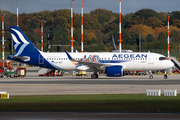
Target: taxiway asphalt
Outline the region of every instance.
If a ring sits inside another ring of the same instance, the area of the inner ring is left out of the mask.
[[[48,76],[50,77],[42,76],[44,77],[38,76],[37,69],[33,70],[34,69],[27,71],[27,75],[23,78],[1,78],[0,81],[0,91],[5,91],[9,93],[11,95],[50,95],[71,94],[131,94],[146,93],[146,89],[161,89],[163,94],[163,89],[177,89],[177,90],[179,94],[180,88],[180,75],[168,76],[168,79],[164,79],[162,75],[154,75],[154,79],[149,79],[149,76],[135,76],[111,77],[107,77],[103,75],[99,75],[99,79],[91,79],[89,75],[89,77],[64,77],[54,76],[56,77]]]

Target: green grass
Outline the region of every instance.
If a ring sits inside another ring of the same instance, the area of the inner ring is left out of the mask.
[[[10,96],[10,99],[1,99],[0,102],[0,111],[109,111],[113,112],[117,111],[138,112],[157,112],[159,108],[160,113],[161,112],[180,112],[180,98],[179,96],[175,97],[163,97],[165,96],[157,97],[148,97],[144,94],[135,94],[121,95],[117,94],[119,95],[56,95],[48,96],[50,95],[44,96]]]

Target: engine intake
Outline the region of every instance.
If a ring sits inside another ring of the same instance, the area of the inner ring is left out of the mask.
[[[106,76],[117,77],[123,76],[123,71],[122,66],[109,66],[111,67],[106,67],[105,73],[108,75]]]

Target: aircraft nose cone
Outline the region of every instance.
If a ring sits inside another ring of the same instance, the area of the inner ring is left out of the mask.
[[[172,67],[174,66],[174,63],[171,61],[169,61],[169,66]]]

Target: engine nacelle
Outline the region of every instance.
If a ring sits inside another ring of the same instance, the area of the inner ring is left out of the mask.
[[[108,75],[106,76],[117,77],[123,76],[123,71],[122,66],[108,66],[110,67],[106,67],[105,73]]]

